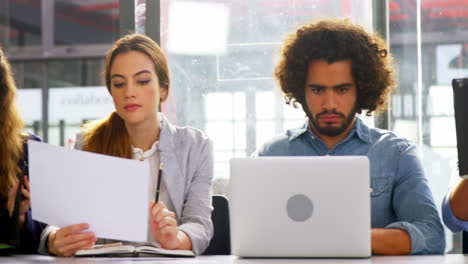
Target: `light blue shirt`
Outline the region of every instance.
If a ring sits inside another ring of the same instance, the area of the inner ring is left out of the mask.
[[[370,159],[371,190],[371,227],[376,228],[386,228],[401,229],[407,231],[411,239],[411,254],[443,254],[445,249],[445,237],[443,228],[426,178],[415,145],[389,131],[367,127],[357,116],[355,125],[346,138],[329,150],[326,144],[310,130],[307,121],[300,127],[288,130],[285,134],[277,137],[264,144],[257,152],[257,156],[323,156],[327,155],[336,156],[365,155]]]
[[[445,224],[452,232],[467,231],[468,231],[468,221],[464,221],[457,218],[454,215],[450,205],[450,196],[453,189],[461,180],[459,176],[459,172],[460,171],[456,170],[451,179],[450,189],[449,191],[444,198],[442,204],[442,217]]]

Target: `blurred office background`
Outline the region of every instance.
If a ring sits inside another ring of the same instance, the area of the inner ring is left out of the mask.
[[[398,89],[391,95],[387,113],[365,119],[372,126],[388,129],[419,144],[424,165],[436,202],[439,207],[455,168],[457,156],[451,80],[456,77],[468,77],[468,0],[201,0],[1,0],[0,5],[0,43],[12,64],[19,91],[18,98],[20,109],[28,130],[37,134],[49,143],[67,147],[73,146],[74,137],[83,121],[103,117],[113,110],[112,100],[103,84],[104,59],[106,52],[121,35],[134,31],[147,34],[161,44],[169,60],[172,85],[169,99],[162,106],[162,110],[174,124],[199,128],[207,133],[215,143],[215,178],[214,191],[229,196],[229,158],[248,156],[267,139],[303,122],[304,112],[285,105],[279,89],[272,76],[276,53],[285,34],[314,19],[328,17],[346,17],[386,37],[397,67]],[[447,252],[461,252],[461,236],[447,231]]]

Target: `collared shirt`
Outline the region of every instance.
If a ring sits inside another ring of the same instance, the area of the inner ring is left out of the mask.
[[[310,130],[307,119],[300,127],[288,130],[284,135],[279,136],[264,144],[254,155],[263,156],[335,156],[364,155],[368,157],[370,162],[371,188],[371,227],[376,228],[386,228],[401,229],[407,231],[411,239],[411,254],[440,254],[445,252],[445,241],[444,230],[421,164],[415,144],[411,143],[407,140],[399,137],[389,131],[367,127],[361,119],[357,117],[354,126],[346,138],[335,145],[332,149],[328,149],[326,144]]]
[[[159,141],[155,141],[150,149],[146,151],[144,151],[140,148],[132,146],[133,159],[142,161],[149,160],[150,174],[149,194],[148,200],[154,201],[156,193],[157,185],[159,174],[160,154],[158,147]],[[169,211],[175,212],[175,209],[168,193],[164,181],[161,181],[159,201],[163,202]],[[124,243],[126,244],[138,246],[142,245],[151,244],[157,247],[161,247],[159,243],[154,240],[152,233],[150,229],[148,229],[147,238],[147,243],[129,242]],[[116,241],[107,241],[104,243],[110,243]],[[151,219],[148,220],[151,221]]]

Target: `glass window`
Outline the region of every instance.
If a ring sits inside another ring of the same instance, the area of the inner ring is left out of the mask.
[[[24,122],[25,129],[24,130],[35,134],[42,137],[42,98],[41,96],[42,92],[41,88],[42,84],[41,63],[34,62],[13,62],[11,64],[13,73],[18,90],[17,97],[20,114]]]
[[[112,99],[105,86],[102,74],[104,67],[104,59],[75,59],[71,60],[54,60],[48,62],[48,76],[49,98],[48,113],[49,111],[49,143],[62,146],[73,147],[75,136],[84,121],[105,117],[114,110]]]
[[[68,0],[55,0],[54,11],[54,45],[59,46],[86,44],[106,44],[111,43],[118,39],[119,35],[119,0],[96,0],[92,1]]]
[[[453,78],[468,77],[468,33],[465,26],[468,21],[468,15],[464,10],[468,9],[468,1],[446,1],[422,0],[420,7],[417,0],[405,1],[395,1],[389,1],[390,27],[390,48],[395,57],[399,82],[398,90],[392,95],[389,128],[398,134],[407,137],[420,144],[424,167],[437,205],[440,205],[447,190],[449,180],[456,167],[457,156],[453,104],[453,97],[451,83]],[[447,230],[447,252],[460,252],[461,245],[460,236]],[[421,20],[417,21],[417,7],[421,12]],[[421,26],[421,33],[418,37],[417,26]]]
[[[42,32],[41,19],[41,0],[19,1],[14,1],[9,0],[5,1],[0,1],[0,42],[5,51],[11,54],[18,54],[26,50],[31,50],[37,52],[41,52],[41,36]]]
[[[48,62],[48,87],[60,87],[95,86],[97,85],[104,86],[104,78],[103,74],[105,66],[105,62],[104,59],[71,59],[67,60],[52,60]]]
[[[303,121],[305,116],[301,108],[297,109],[286,105],[272,75],[274,68],[276,54],[285,35],[311,19],[334,16],[347,17],[367,28],[371,28],[370,2],[354,1],[273,1],[265,0],[245,1],[216,0],[203,2],[191,1],[161,1],[161,36],[162,46],[168,56],[170,66],[172,86],[169,98],[162,108],[174,124],[196,126],[205,131],[214,142],[215,158],[215,192],[230,196],[226,184],[229,174],[229,160],[234,157],[245,157],[250,155],[267,140],[289,128],[298,127]]]

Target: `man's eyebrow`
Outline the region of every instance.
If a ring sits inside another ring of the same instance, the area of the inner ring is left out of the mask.
[[[307,84],[307,87],[310,88],[315,88],[324,89],[328,87],[322,85],[316,84],[310,83],[312,84]]]
[[[348,87],[354,85],[351,83],[344,83],[340,84],[333,86],[333,88],[343,88]]]
[[[324,85],[322,85],[311,83],[312,84],[307,84],[307,87],[309,88],[313,88],[324,89],[328,87]],[[333,86],[333,88],[342,88],[349,87],[353,85],[352,83],[344,83],[340,84]]]

